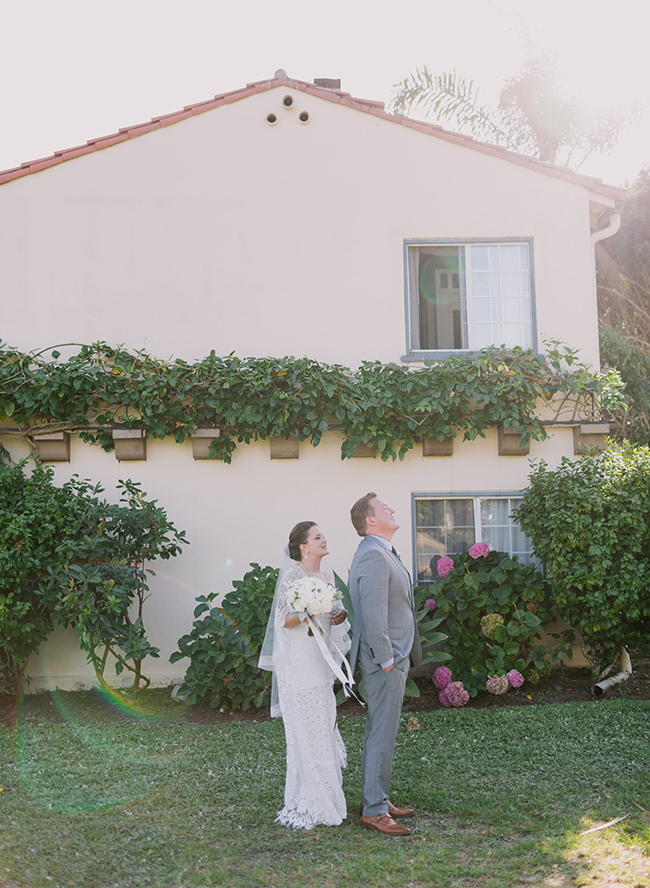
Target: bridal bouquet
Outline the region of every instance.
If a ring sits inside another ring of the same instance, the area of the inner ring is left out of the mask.
[[[335,601],[341,600],[339,594],[334,585],[316,577],[304,577],[290,584],[287,590],[287,602],[292,609],[299,612],[305,612],[312,616],[331,612]]]

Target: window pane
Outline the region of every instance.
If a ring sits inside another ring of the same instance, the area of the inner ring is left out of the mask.
[[[418,579],[426,583],[438,579],[436,564],[443,555],[467,551],[476,539],[474,524],[473,500],[468,498],[463,500],[423,499],[416,500],[416,554]],[[426,525],[422,522],[438,522]]]
[[[459,528],[449,532],[447,536],[447,554],[456,554],[468,551],[475,541],[475,536],[474,527],[469,528]]]
[[[481,523],[483,527],[490,525],[504,525],[509,523],[510,506],[508,499],[485,499],[481,501]]]
[[[484,246],[472,246],[472,267],[473,271],[484,270],[489,270],[489,256],[488,247]]]
[[[494,337],[493,328],[492,324],[476,324],[474,328],[474,348],[479,349],[486,348],[494,344],[496,339],[500,337]],[[496,344],[501,344],[499,340]]]
[[[504,323],[501,326],[501,330],[502,334],[501,339],[502,343],[509,347],[515,346],[521,343],[522,339],[520,324]]]
[[[530,541],[524,534],[511,516],[512,510],[522,503],[522,497],[514,498],[489,498],[481,500],[481,539],[488,544],[490,548],[508,552],[513,555],[517,555],[519,559],[527,563],[535,560],[531,553],[532,548]]]
[[[521,301],[515,298],[504,298],[502,301],[502,306],[503,310],[502,319],[505,322],[518,322],[519,320],[520,307]]]
[[[518,345],[527,348],[532,346],[532,331],[530,297],[531,289],[529,267],[528,246],[520,244],[502,244],[498,245],[471,245],[472,264],[471,289],[467,296],[472,299],[473,325],[469,345],[477,349],[503,344],[510,348]],[[488,293],[487,283],[492,301],[490,319],[492,326],[488,327],[487,308],[478,301]]]
[[[474,300],[474,319],[476,323],[483,323],[491,321],[491,300],[483,298]]]
[[[486,273],[474,272],[473,275],[473,294],[475,297],[490,296],[490,275]]]
[[[510,533],[509,528],[495,527],[483,530],[483,542],[487,543],[491,550],[510,552]]]
[[[448,527],[469,526],[474,527],[474,521],[473,502],[470,498],[460,500],[446,500],[446,522]]]
[[[505,270],[517,270],[519,267],[519,245],[503,245],[500,249],[501,268]]]
[[[494,272],[489,274],[490,280],[490,295],[495,296],[501,296],[501,283],[500,276],[498,272]]]
[[[502,286],[501,291],[503,296],[516,296],[520,295],[519,283],[520,281],[520,276],[518,272],[504,272],[501,276],[501,282]]]
[[[462,319],[465,313],[460,284],[460,246],[435,246],[410,247],[409,270],[409,288],[411,296],[411,310],[418,323],[412,325],[412,335],[420,349],[442,349],[449,350],[467,347],[466,336],[464,338]],[[413,283],[412,278],[417,274],[417,287]],[[413,260],[412,255],[417,248],[417,258]]]
[[[416,525],[419,527],[432,527],[436,526],[441,527],[444,523],[444,500],[416,500]]]

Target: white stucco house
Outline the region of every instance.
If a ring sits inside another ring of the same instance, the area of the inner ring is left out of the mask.
[[[599,362],[594,243],[615,232],[624,190],[583,175],[385,111],[382,103],[350,97],[335,81],[305,83],[278,71],[273,78],[0,173],[0,340],[25,351],[100,340],[165,357],[200,359],[211,351],[242,356],[293,355],[356,367],[365,359],[419,366],[424,361],[502,343],[544,350],[543,340],[562,340],[596,368]],[[602,424],[554,425],[550,438],[512,456],[494,428],[484,437],[432,453],[416,448],[401,462],[383,462],[370,454],[341,461],[339,436],[332,430],[316,449],[304,444],[281,459],[266,440],[238,446],[231,465],[200,458],[199,443],[149,440],[145,459],[123,461],[72,436],[62,460],[52,464],[61,483],[75,473],[103,483],[110,497],[119,478],[131,477],[162,504],[191,542],[180,557],[157,566],[145,619],[151,641],[161,648],[161,659],[146,664],[154,683],[165,684],[184,671],[167,660],[179,636],[190,628],[195,596],[211,591],[226,593],[252,562],[278,565],[290,528],[301,519],[317,520],[330,540],[329,565],[344,577],[358,541],[349,519],[350,504],[372,489],[396,509],[402,527],[394,541],[418,577],[428,579],[432,558],[483,541],[526,557],[530,548],[509,515],[527,481],[529,458],[542,457],[552,466],[573,453],[578,436],[603,434]],[[72,633],[57,632],[30,664],[31,687],[77,688],[92,677]],[[29,452],[6,418],[0,426],[0,441],[16,458]]]

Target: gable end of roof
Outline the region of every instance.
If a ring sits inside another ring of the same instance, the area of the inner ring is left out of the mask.
[[[567,168],[552,164],[488,143],[479,141],[465,135],[446,130],[439,125],[386,112],[383,102],[352,97],[349,93],[290,78],[276,78],[248,83],[245,87],[217,95],[211,99],[185,106],[182,110],[153,118],[148,122],[122,128],[116,133],[88,140],[86,144],[54,152],[51,156],[23,163],[17,167],[0,172],[0,185],[87,154],[100,150],[220,107],[281,86],[301,91],[321,99],[372,115],[407,128],[524,166],[536,172],[583,186],[593,192],[622,203],[628,194],[625,188],[604,184],[601,179],[573,172]]]

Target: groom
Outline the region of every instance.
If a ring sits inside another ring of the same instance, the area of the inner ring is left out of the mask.
[[[421,659],[420,641],[414,614],[411,578],[390,541],[400,525],[395,521],[393,509],[371,492],[357,501],[351,509],[351,521],[362,538],[350,568],[349,585],[355,619],[351,653],[351,666],[354,671],[357,658],[366,693],[367,711],[363,758],[363,790],[361,823],[365,827],[390,835],[408,835],[411,830],[396,822],[396,818],[412,816],[412,808],[396,808],[389,800],[392,763],[404,692],[410,661],[417,666]]]

